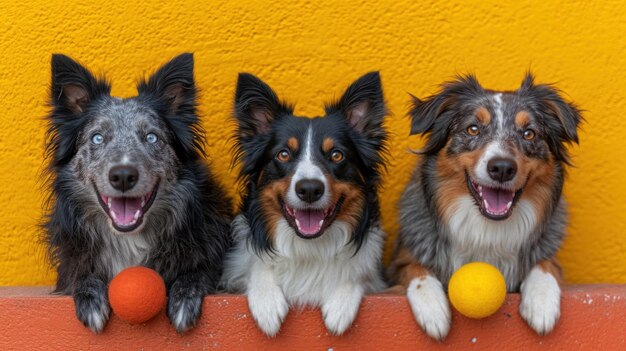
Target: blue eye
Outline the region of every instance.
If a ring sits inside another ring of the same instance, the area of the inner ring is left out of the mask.
[[[154,133],[150,133],[146,135],[146,141],[150,143],[156,143],[158,139],[156,135]]]
[[[101,134],[97,133],[95,133],[92,137],[91,139],[92,143],[98,145],[103,143],[104,142],[104,138]]]

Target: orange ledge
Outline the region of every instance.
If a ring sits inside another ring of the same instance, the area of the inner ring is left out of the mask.
[[[354,325],[345,335],[340,337],[329,335],[322,322],[319,310],[311,309],[290,312],[278,336],[270,340],[258,331],[248,311],[245,296],[221,295],[207,297],[204,302],[202,318],[195,329],[182,335],[176,334],[163,313],[143,325],[130,325],[113,315],[102,335],[94,335],[76,320],[72,298],[48,295],[49,288],[33,287],[0,287],[0,350],[56,350],[79,349],[103,350],[152,349],[295,350],[311,349],[320,350],[402,350],[475,348],[500,350],[507,349],[626,350],[626,285],[589,285],[566,287],[563,294],[561,319],[553,333],[544,337],[537,336],[525,324],[518,313],[519,295],[510,293],[504,305],[495,315],[483,320],[471,320],[454,313],[452,330],[444,343],[438,343],[427,338],[414,321],[405,297],[392,295],[378,295],[366,297]]]

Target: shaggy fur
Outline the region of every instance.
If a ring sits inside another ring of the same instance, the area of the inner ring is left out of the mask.
[[[377,195],[386,136],[382,123],[386,113],[379,73],[369,73],[353,83],[336,103],[327,105],[325,117],[307,118],[294,116],[292,107],[280,101],[269,86],[254,76],[247,74],[240,74],[235,99],[235,115],[239,125],[237,154],[241,164],[241,176],[246,188],[240,213],[232,224],[236,245],[227,258],[223,281],[229,292],[247,293],[250,310],[258,325],[268,335],[273,336],[278,332],[290,306],[320,306],[328,330],[334,334],[342,334],[351,324],[357,313],[363,294],[381,290],[384,286],[381,274],[381,259],[384,234],[380,228],[379,207]]]
[[[431,337],[443,339],[449,330],[450,314],[444,291],[453,272],[466,262],[483,261],[493,264],[504,274],[509,292],[522,291],[521,314],[540,335],[551,331],[558,318],[560,291],[557,284],[560,274],[554,259],[565,233],[566,214],[562,191],[568,157],[566,143],[577,142],[577,127],[581,119],[578,109],[563,100],[556,89],[547,85],[536,85],[530,73],[516,92],[497,92],[484,89],[473,76],[464,77],[444,85],[441,92],[422,101],[415,98],[412,112],[412,134],[424,132],[427,136],[426,146],[420,152],[423,156],[404,192],[399,204],[400,230],[390,274],[393,283],[408,287],[407,294],[417,321]]]
[[[110,96],[110,85],[106,80],[96,78],[85,68],[65,55],[52,55],[51,112],[49,116],[48,139],[49,172],[51,189],[50,208],[44,225],[50,258],[58,273],[55,293],[73,295],[78,319],[96,333],[103,330],[110,313],[107,295],[107,285],[111,278],[128,266],[143,265],[156,270],[164,279],[168,294],[167,314],[178,331],[182,332],[194,326],[199,316],[203,296],[215,291],[222,269],[223,254],[230,245],[229,230],[231,203],[203,160],[203,133],[196,114],[196,92],[193,74],[193,55],[183,54],[170,61],[149,78],[138,85],[139,96],[123,99]]]

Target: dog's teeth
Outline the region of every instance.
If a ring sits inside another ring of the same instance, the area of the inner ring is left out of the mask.
[[[145,205],[145,197],[142,197],[141,205],[142,209]]]
[[[478,188],[479,191],[482,196],[482,191],[483,187],[479,185]]]
[[[323,221],[325,220],[320,220],[319,223],[320,228],[323,224],[325,222]]]
[[[512,200],[511,202],[508,202],[507,205],[507,210],[511,208],[512,204]]]
[[[483,200],[483,204],[485,208],[486,209],[488,209],[489,208],[487,200]]]
[[[300,227],[300,223],[298,219],[297,218],[295,219],[296,225],[299,229]]]
[[[134,213],[134,217],[133,217],[135,221],[139,218],[140,212],[140,210],[138,210]]]
[[[112,205],[112,200],[109,196],[108,201],[108,203],[107,204],[110,209]]]
[[[110,211],[111,216],[113,220],[116,220],[117,219],[116,215],[114,211]]]

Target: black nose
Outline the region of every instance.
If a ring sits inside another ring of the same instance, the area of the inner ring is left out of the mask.
[[[134,167],[130,166],[115,166],[110,169],[109,176],[109,181],[112,187],[123,192],[132,189],[136,184],[138,180],[139,176],[138,170]]]
[[[324,192],[324,184],[322,181],[315,179],[304,179],[297,182],[295,186],[295,190],[298,197],[302,200],[308,203],[312,203],[318,200],[323,196]]]
[[[496,181],[501,182],[506,182],[511,180],[516,176],[517,166],[514,160],[506,158],[493,158],[488,162],[487,166],[488,172],[491,178]]]

